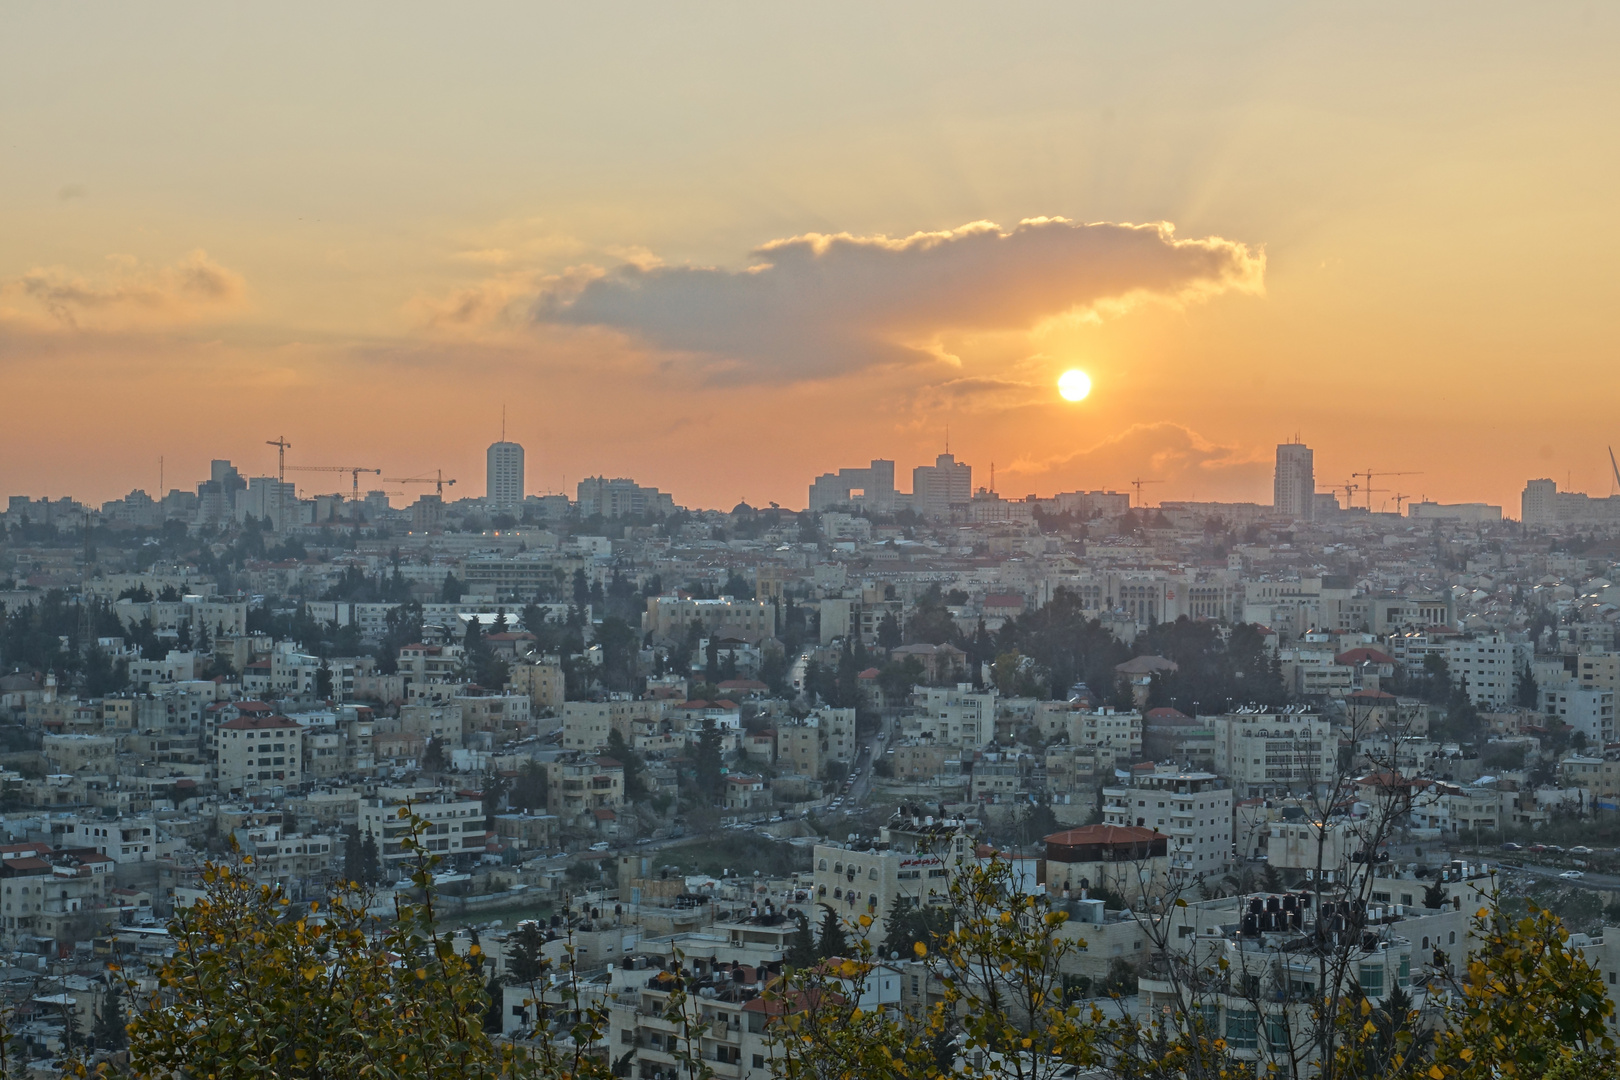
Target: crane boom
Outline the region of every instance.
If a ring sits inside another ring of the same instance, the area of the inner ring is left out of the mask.
[[[352,480],[352,497],[358,500],[358,476],[362,473],[381,475],[382,469],[366,467],[344,466],[287,466],[286,471],[327,472],[350,473]]]
[[[444,478],[442,468],[433,474],[410,478],[395,478],[383,477],[382,482],[408,484],[427,483],[436,484],[437,494],[442,496],[444,487],[454,485],[457,481],[452,478]]]
[[[1608,450],[1611,461],[1611,465],[1617,485],[1620,485],[1620,463],[1616,462],[1615,454],[1611,445]]]

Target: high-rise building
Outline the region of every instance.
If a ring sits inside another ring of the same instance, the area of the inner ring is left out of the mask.
[[[938,456],[933,466],[916,466],[913,471],[912,509],[925,516],[943,518],[949,516],[954,505],[968,506],[972,497],[971,465],[958,463],[952,454],[945,453]]]
[[[859,504],[868,509],[883,512],[892,511],[895,502],[894,465],[893,460],[873,459],[867,468],[842,468],[836,473],[829,473],[819,476],[810,487],[808,508],[813,512],[821,512],[835,507]]]
[[[524,496],[524,450],[520,444],[503,440],[490,445],[487,452],[486,491],[486,503],[493,508],[514,511],[521,507]]]
[[[1543,478],[1528,481],[1523,491],[1521,499],[1521,521],[1527,525],[1545,525],[1557,523],[1557,490],[1555,481]]]
[[[1316,493],[1315,489],[1313,451],[1302,443],[1292,442],[1277,445],[1274,481],[1274,512],[1299,521],[1312,521]]]

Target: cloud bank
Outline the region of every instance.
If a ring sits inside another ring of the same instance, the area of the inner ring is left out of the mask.
[[[1125,478],[1139,475],[1167,486],[1147,492],[1150,501],[1157,501],[1160,491],[1173,491],[1179,499],[1245,499],[1263,490],[1272,464],[1267,449],[1220,444],[1183,425],[1168,421],[1134,424],[1085,448],[1043,459],[1020,458],[1004,468],[1007,475],[1031,478],[1057,491],[1073,486],[1092,487],[1108,484],[1122,485]]]
[[[1264,275],[1264,252],[1221,238],[1176,240],[1171,224],[1081,224],[1056,217],[1025,220],[1009,231],[987,221],[904,237],[809,234],[768,243],[752,253],[760,263],[742,271],[694,267],[624,265],[579,286],[543,291],[532,311],[536,322],[601,327],[621,331],[656,349],[685,354],[736,377],[784,381],[831,376],[878,365],[911,363],[943,353],[938,341],[947,333],[1025,330],[1054,317],[1128,305],[1149,297],[1182,304],[1229,290],[1260,291]]]
[[[0,320],[46,327],[109,330],[188,321],[236,304],[244,294],[243,278],[198,249],[170,266],[149,266],[127,256],[110,256],[108,273],[93,278],[58,267],[36,267],[11,280],[0,281]]]

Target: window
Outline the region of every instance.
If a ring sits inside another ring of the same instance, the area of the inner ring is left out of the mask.
[[[1232,1049],[1253,1050],[1257,1048],[1258,1021],[1257,1014],[1251,1010],[1233,1009],[1228,1012],[1226,1021],[1225,1034],[1227,1042]]]
[[[1282,1013],[1269,1014],[1266,1021],[1267,1049],[1274,1053],[1283,1053],[1289,1050],[1290,1042],[1286,1018]]]
[[[1380,964],[1364,964],[1359,965],[1359,981],[1362,989],[1368,997],[1382,997],[1384,992],[1384,967]]]

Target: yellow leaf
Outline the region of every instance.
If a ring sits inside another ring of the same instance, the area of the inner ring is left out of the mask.
[[[1428,1076],[1434,1080],[1445,1080],[1446,1073],[1442,1067],[1438,1065],[1433,1065],[1428,1072]]]
[[[873,921],[870,915],[864,914],[859,916],[858,922],[863,927],[870,927]]]
[[[917,941],[914,945],[914,952],[918,958],[926,957],[928,951],[927,944]]]
[[[1459,1056],[1464,1062],[1468,1062],[1472,1060],[1474,1056],[1474,1052],[1472,1048],[1464,1048],[1459,1052]]]
[[[1367,1016],[1371,1013],[1372,1009],[1369,999],[1363,998],[1361,1002],[1361,1013],[1363,1016]]]

